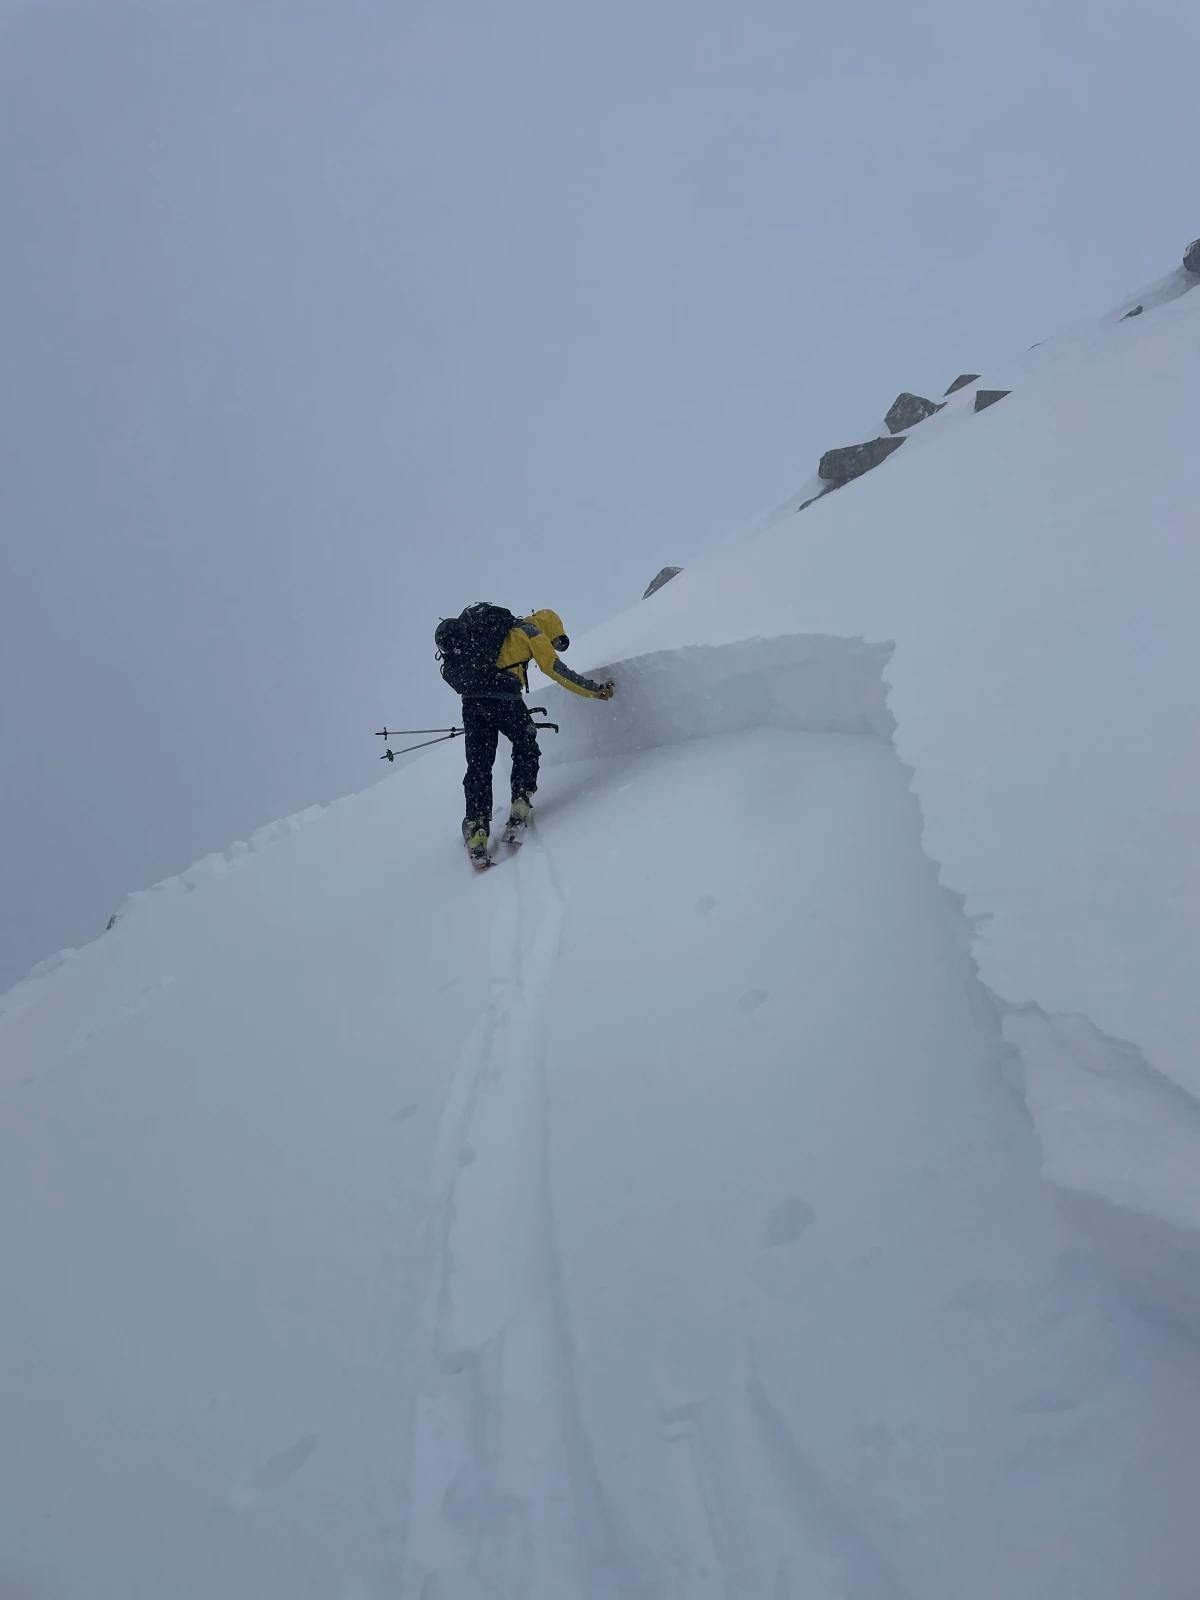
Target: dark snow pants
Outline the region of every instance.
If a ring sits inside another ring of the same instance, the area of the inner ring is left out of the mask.
[[[499,737],[502,733],[512,744],[512,766],[511,787],[513,795],[533,792],[537,785],[540,754],[535,726],[531,714],[521,698],[515,695],[506,698],[463,697],[463,714],[467,768],[464,780],[466,818],[471,821],[490,818],[492,809],[492,772]]]

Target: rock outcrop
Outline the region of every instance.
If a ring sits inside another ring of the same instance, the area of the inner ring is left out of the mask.
[[[1008,395],[1012,391],[1002,390],[978,390],[975,395],[974,406],[975,412],[979,412],[987,408]]]
[[[833,492],[834,485],[826,483],[822,488],[819,493],[803,501],[797,508],[797,512],[802,511],[810,506],[827,494]]]
[[[886,438],[880,437],[861,444],[831,449],[821,456],[817,474],[825,481],[835,486],[841,486],[875,468],[906,441],[903,437]]]
[[[681,566],[664,566],[658,573],[644,592],[643,599],[648,598],[683,570]]]
[[[890,434],[897,435],[940,411],[943,405],[910,392],[902,392],[893,403],[885,418],[885,423]]]

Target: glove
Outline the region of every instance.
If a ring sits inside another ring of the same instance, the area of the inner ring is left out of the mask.
[[[604,700],[612,700],[614,693],[614,685],[611,680],[600,686],[597,692],[597,698]]]

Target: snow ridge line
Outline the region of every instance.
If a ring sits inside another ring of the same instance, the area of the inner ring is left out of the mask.
[[[181,872],[160,880],[146,889],[134,891],[127,895],[115,919],[120,920],[149,898],[172,892],[191,892],[203,882],[224,877],[246,863],[249,859],[327,815],[330,806],[313,805],[255,830],[248,839],[235,841],[224,850],[210,853],[196,860]]]
[[[429,1336],[427,1368],[413,1423],[411,1497],[401,1591],[406,1600],[561,1600],[566,1593],[602,1600],[638,1595],[641,1587],[622,1552],[579,1417],[574,1388],[570,1323],[562,1288],[548,1173],[544,1007],[560,945],[566,906],[548,856],[532,837],[498,891],[492,938],[489,1000],[460,1058],[437,1136],[434,1160],[435,1200],[426,1301]]]
[[[193,862],[181,872],[162,879],[150,886],[127,894],[109,921],[107,930],[112,931],[149,901],[163,895],[193,892],[203,882],[227,877],[265,850],[297,833],[329,812],[330,806],[314,805],[255,830],[248,839],[235,841],[224,850],[210,853]],[[81,952],[79,948],[67,947],[37,962],[25,977],[0,995],[0,1022],[23,1013],[38,1001],[58,974],[77,965]],[[96,944],[103,935],[97,935],[84,949]]]

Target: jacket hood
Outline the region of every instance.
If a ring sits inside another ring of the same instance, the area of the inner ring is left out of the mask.
[[[554,610],[544,609],[533,612],[530,618],[547,638],[553,639],[566,632],[561,617]]]

